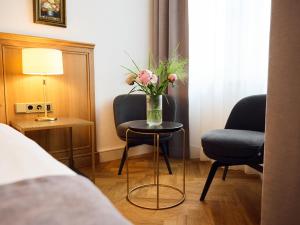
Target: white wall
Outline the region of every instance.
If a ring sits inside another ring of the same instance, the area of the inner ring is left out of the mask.
[[[3,32],[23,34],[85,42],[90,42],[96,44],[95,55],[95,75],[96,105],[97,133],[98,151],[106,151],[120,148],[124,145],[116,136],[113,120],[112,103],[113,98],[117,95],[127,93],[130,88],[124,83],[125,71],[119,65],[131,66],[130,62],[124,52],[125,49],[142,66],[147,65],[147,57],[150,47],[150,8],[151,0],[128,0],[124,1],[116,0],[67,0],[67,28],[62,28],[44,25],[33,24],[33,13],[32,0],[20,0],[16,1],[0,0],[0,31]]]

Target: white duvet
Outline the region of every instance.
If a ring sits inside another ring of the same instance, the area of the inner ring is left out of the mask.
[[[76,175],[73,171],[55,159],[36,143],[14,129],[4,124],[0,124],[0,185],[15,182],[26,179],[35,178],[44,176],[55,175]]]
[[[27,179],[35,178],[54,175],[77,175],[75,173],[63,164],[59,162],[50,155],[36,143],[12,128],[4,124],[0,124],[0,185],[7,184]],[[102,210],[100,213],[102,220],[98,224],[109,225],[127,225],[132,224],[124,218],[114,207],[102,192],[99,192],[100,194],[98,201]],[[28,211],[24,211],[24,214],[28,215]]]

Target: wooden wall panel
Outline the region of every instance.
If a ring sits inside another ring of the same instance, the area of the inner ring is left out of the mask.
[[[90,120],[95,122],[94,103],[94,98],[93,51],[94,45],[50,39],[0,33],[0,41],[1,47],[0,60],[2,57],[0,68],[1,75],[0,80],[0,122],[9,123],[14,120],[33,120],[39,114],[15,114],[14,103],[39,102],[43,102],[42,77],[38,76],[23,75],[21,57],[22,48],[29,47],[34,47],[55,48],[63,51],[64,74],[60,76],[47,76],[47,100],[53,104],[54,112],[49,116],[64,117],[75,117]],[[63,161],[67,160],[68,146],[68,135],[67,130],[40,131],[31,132],[26,134],[37,142],[54,156]],[[74,128],[73,136],[75,164],[76,160],[82,164],[87,164],[90,160],[90,155],[91,139],[88,128],[83,127],[81,128]]]
[[[3,68],[4,67],[0,66],[0,123],[6,123],[6,113],[5,100],[5,96],[4,79]],[[0,51],[0,65],[2,61],[2,51]],[[0,50],[2,48],[1,44],[0,46]]]

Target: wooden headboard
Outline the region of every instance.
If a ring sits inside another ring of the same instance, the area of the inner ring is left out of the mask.
[[[76,117],[95,121],[94,90],[94,67],[93,63],[94,57],[94,44],[89,44],[46,38],[12,34],[0,33],[0,122],[8,124],[13,120],[34,119],[38,114],[15,114],[14,103],[43,102],[42,79],[40,76],[28,76],[22,74],[22,62],[21,52],[22,48],[29,47],[56,48],[63,51],[64,72],[64,76],[51,76],[47,77],[47,94],[48,102],[52,102],[54,110],[52,114],[58,117]],[[52,130],[54,131],[32,132],[28,135],[51,153],[57,158],[63,161],[67,159],[68,145],[67,131],[61,130]],[[75,128],[73,134],[75,163],[84,164],[89,163],[90,154],[91,140],[88,128]]]

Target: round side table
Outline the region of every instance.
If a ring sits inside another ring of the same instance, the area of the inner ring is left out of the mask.
[[[134,121],[126,122],[126,126],[128,127],[126,131],[126,152],[127,154],[126,163],[127,171],[126,169],[127,177],[127,200],[132,204],[139,207],[146,209],[152,209],[157,210],[171,208],[176,206],[182,203],[185,199],[185,154],[185,131],[181,123],[173,122],[164,122],[158,126],[151,126],[147,125],[146,120],[138,120]],[[128,153],[128,137],[130,133],[133,133],[145,135],[153,135],[154,157],[154,179],[153,183],[137,186],[130,188],[129,170]],[[165,184],[161,184],[159,178],[160,174],[159,169],[159,152],[160,134],[177,132],[181,130],[183,139],[183,185],[182,190],[174,186]],[[137,190],[153,186],[156,187],[156,207],[149,207],[142,204],[138,204],[132,200],[132,194]],[[177,191],[181,196],[179,200],[175,203],[165,205],[161,207],[160,204],[160,187],[168,188]]]

